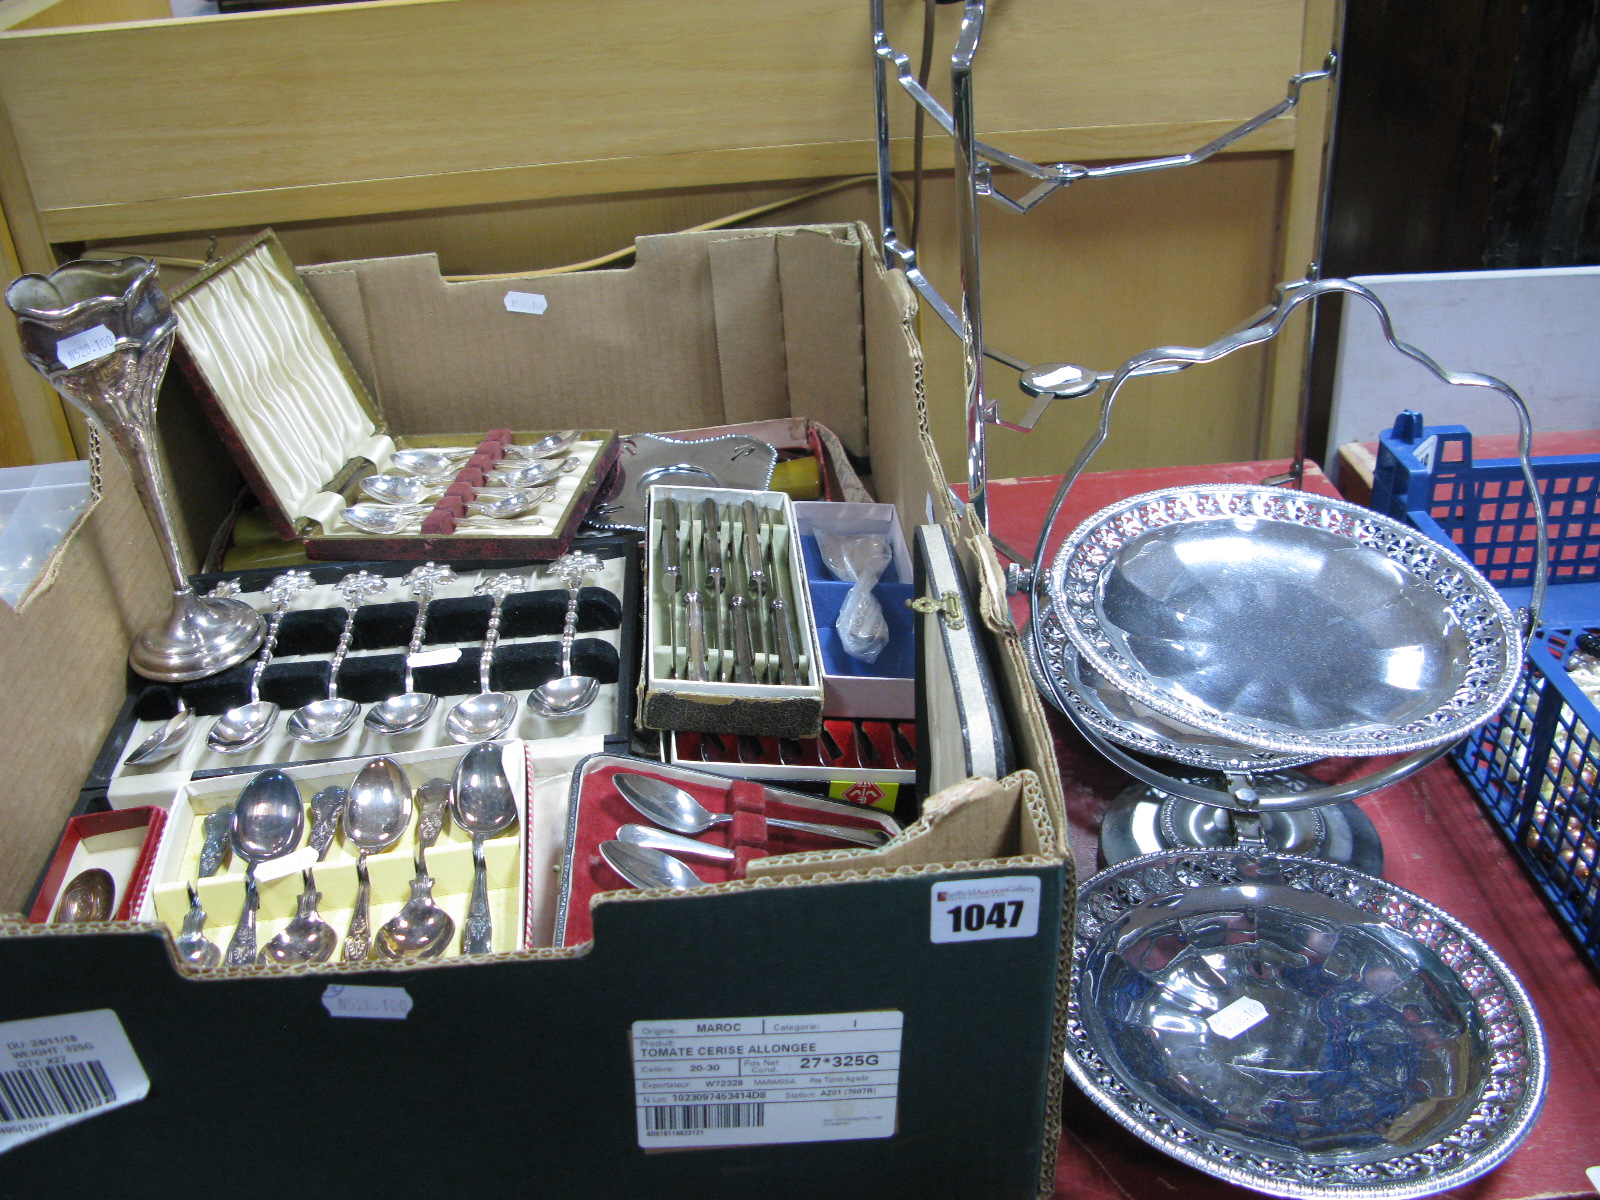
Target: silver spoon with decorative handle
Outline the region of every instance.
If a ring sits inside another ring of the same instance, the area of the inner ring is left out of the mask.
[[[403,578],[418,606],[410,640],[405,653],[403,692],[376,704],[367,712],[364,724],[375,732],[391,736],[413,731],[425,724],[437,705],[435,694],[415,691],[412,659],[421,652],[430,605],[438,585],[455,581],[456,574],[449,566],[428,562],[412,570]]]
[[[242,753],[259,744],[268,734],[280,710],[275,703],[261,701],[260,694],[262,678],[275,653],[280,627],[293,597],[315,586],[310,570],[290,570],[276,577],[263,593],[273,604],[259,656],[251,674],[248,703],[226,710],[213,725],[207,739],[210,749],[223,754]]]
[[[490,742],[472,747],[459,762],[452,783],[452,811],[458,827],[470,834],[473,846],[474,878],[467,911],[462,928],[461,951],[463,955],[488,953],[492,948],[492,931],[488,900],[484,842],[516,822],[517,812],[510,782],[505,772],[499,748]]]
[[[358,886],[356,899],[342,954],[345,962],[366,962],[371,948],[370,910],[370,882],[366,857],[372,852],[385,850],[394,845],[409,827],[412,810],[411,792],[402,768],[391,758],[379,757],[366,762],[351,784],[343,818],[346,840],[358,848],[357,870]]]
[[[548,718],[572,716],[587,710],[598,696],[600,683],[596,677],[575,675],[573,665],[573,655],[581,587],[586,576],[601,569],[601,560],[595,555],[584,552],[571,552],[552,564],[549,573],[565,581],[568,596],[561,640],[561,675],[529,691],[528,704],[541,716]]]
[[[293,780],[282,770],[271,768],[255,776],[246,786],[233,807],[232,840],[235,855],[246,862],[244,906],[226,954],[228,966],[254,966],[257,957],[256,922],[259,900],[254,874],[257,864],[285,855],[295,849],[303,832],[305,815],[298,789]]]
[[[474,594],[492,596],[492,605],[487,628],[480,655],[479,672],[480,693],[457,702],[446,718],[446,731],[455,742],[465,743],[491,740],[502,736],[516,718],[518,707],[517,697],[512,693],[491,691],[492,664],[497,645],[504,601],[510,593],[523,590],[524,581],[508,573],[498,573],[480,582],[474,589]]]
[[[305,705],[292,714],[286,726],[288,735],[297,741],[316,743],[334,740],[348,732],[361,714],[361,704],[338,696],[339,674],[351,645],[358,610],[368,599],[388,589],[388,580],[363,570],[344,578],[337,586],[346,603],[346,616],[335,652],[328,669],[328,693],[326,698]]]

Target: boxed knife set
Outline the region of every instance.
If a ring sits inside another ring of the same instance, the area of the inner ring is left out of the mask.
[[[640,684],[641,724],[657,730],[687,729],[718,733],[813,737],[818,734],[823,703],[814,620],[796,541],[792,502],[783,493],[656,486],[649,488],[647,590],[644,671]]]
[[[92,879],[73,892],[72,922],[0,926],[1,1019],[110,1008],[162,1084],[120,1117],[67,1128],[9,1152],[26,1169],[92,1175],[91,1156],[41,1157],[92,1130],[98,1155],[180,1149],[174,1132],[231,1109],[214,1064],[250,1060],[254,1120],[286,1120],[305,1094],[296,1056],[312,1040],[344,1071],[381,1081],[360,1122],[394,1120],[423,1063],[458,1068],[509,1126],[491,1141],[545,1184],[591,1182],[604,1159],[610,1194],[685,1194],[706,1189],[708,1156],[649,1152],[707,1147],[746,1185],[798,1196],[793,1155],[851,1147],[850,1195],[947,1188],[1005,1198],[1036,1194],[1058,1126],[1063,919],[1070,877],[1059,794],[1049,767],[1049,739],[1025,701],[1017,751],[1003,721],[963,723],[965,713],[1016,704],[1024,662],[1005,630],[968,648],[1004,662],[985,698],[952,696],[984,677],[966,667],[924,679],[919,640],[980,623],[971,602],[926,616],[903,532],[931,511],[955,520],[924,418],[910,290],[877,260],[859,226],[644,237],[630,270],[447,284],[429,256],[291,268],[269,237],[220,260],[174,297],[183,352],[225,434],[260,420],[241,465],[324,562],[186,580],[197,612],[230,614],[246,643],[188,676],[136,680],[83,795],[92,808],[42,884],[35,911],[55,913],[89,862],[88,818],[126,820],[107,913]],[[886,1013],[911,1047],[939,1044],[939,1083],[911,1061],[863,1084],[846,1125],[824,1074],[794,1075],[809,1133],[793,1145],[763,1118],[737,1144],[718,1137],[712,1098],[675,1100],[628,1057],[640,1022],[804,1015],[822,1023]],[[236,342],[259,362],[265,341],[233,321],[264,295],[276,295],[325,349],[308,373],[337,380],[292,422],[266,417],[274,373],[246,386],[216,367]],[[526,456],[559,510],[533,535],[430,531],[444,497],[517,491]],[[930,909],[942,898],[991,885],[1017,895],[1029,922],[994,940],[930,937]],[[764,428],[824,447],[829,481],[854,503],[807,506],[769,489],[779,457]],[[417,508],[394,536],[344,534],[332,517],[359,502],[363,487]],[[524,1098],[560,1090],[569,1100],[529,1132]],[[829,525],[865,542],[832,565],[817,538]],[[618,530],[598,539],[576,528],[597,494]],[[580,434],[545,460],[515,451],[577,426]],[[869,661],[835,646],[846,628],[882,645]],[[155,1047],[148,1021],[184,1031],[181,1056]],[[875,598],[879,617],[839,622],[849,595]],[[134,503],[123,479],[109,473],[103,511]],[[375,1014],[395,1019],[342,1023],[354,1036],[326,1042],[325,1021]],[[330,1138],[362,1137],[342,1110],[327,1118]],[[986,746],[929,754],[929,733]],[[513,311],[507,294],[541,296],[543,312]],[[298,458],[299,438],[328,446],[326,461]],[[169,757],[135,763],[177,728]],[[269,484],[292,473],[304,505]],[[694,429],[695,436],[633,436],[638,429]],[[702,1128],[710,1140],[682,1143],[672,1128]],[[960,1096],[993,1096],[977,1116]],[[874,506],[854,468],[870,466]],[[967,1037],[974,1010],[990,1033]]]

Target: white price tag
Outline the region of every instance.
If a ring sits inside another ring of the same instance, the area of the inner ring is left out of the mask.
[[[1041,883],[1037,876],[1029,875],[934,883],[931,888],[930,939],[933,943],[949,943],[1035,936],[1038,932],[1041,900]]]
[[[1206,1018],[1206,1023],[1214,1033],[1230,1041],[1268,1017],[1269,1011],[1263,1004],[1251,997],[1246,996],[1238,999]]]
[[[403,987],[352,985],[327,985],[322,996],[323,1005],[332,1017],[405,1020],[415,1003]]]
[[[308,868],[314,868],[317,864],[317,852],[314,847],[307,845],[287,854],[261,863],[256,867],[255,877],[259,884],[297,874]]]
[[[442,647],[430,650],[420,651],[407,657],[409,666],[416,668],[450,664],[459,661],[464,651],[464,647]]]
[[[149,1081],[113,1009],[104,1009],[0,1024],[0,1152],[105,1111],[141,1100],[149,1093]]]
[[[73,368],[94,362],[111,354],[116,348],[116,337],[106,326],[99,325],[64,339],[57,343],[55,354],[64,367]]]
[[[898,1010],[800,1016],[634,1022],[631,1033],[638,1145],[646,1149],[675,1149],[883,1138],[895,1134],[903,1015]]]
[[[548,308],[548,299],[542,294],[513,291],[508,291],[503,298],[506,311],[536,315],[543,314]]]

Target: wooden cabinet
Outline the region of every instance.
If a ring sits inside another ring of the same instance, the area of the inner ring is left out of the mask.
[[[210,241],[273,225],[300,261],[437,249],[446,272],[518,270],[578,261],[651,233],[680,227],[873,168],[871,59],[867,0],[707,0],[687,6],[640,0],[390,0],[209,18],[153,19],[166,0],[0,0],[0,192],[18,267],[45,271],[64,253],[118,248],[195,257]],[[1329,91],[1316,83],[1297,108],[1218,158],[1190,169],[1073,185],[1025,217],[984,207],[985,317],[991,341],[1033,361],[1071,359],[1105,369],[1151,344],[1207,341],[1260,307],[1277,280],[1301,276],[1311,255]],[[1334,38],[1336,0],[993,0],[977,69],[979,123],[986,140],[1040,162],[1120,159],[1193,149],[1281,99],[1290,75],[1320,65]],[[1290,448],[1303,364],[1296,341],[1132,391],[1100,466],[1242,459]],[[21,364],[8,328],[4,351],[17,421],[0,427],[9,461],[68,454],[58,407]],[[1058,471],[1091,417],[1060,405],[1030,438],[1000,433],[990,441],[995,475]],[[930,137],[922,259],[947,296],[956,294],[946,138]],[[926,325],[930,408],[947,462],[962,462],[960,350],[953,337]],[[768,224],[872,216],[871,185],[863,183],[761,218]],[[916,57],[924,8],[916,0],[887,0],[894,43]],[[939,7],[934,82],[944,76],[961,6]],[[910,167],[911,103],[895,96],[896,164]],[[990,392],[1005,397],[1011,384],[996,370]]]

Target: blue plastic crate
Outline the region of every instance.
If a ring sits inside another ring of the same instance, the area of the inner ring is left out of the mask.
[[[1600,629],[1600,455],[1534,458],[1534,475],[1548,514],[1550,585],[1540,629],[1531,640],[1517,687],[1501,714],[1468,737],[1451,754],[1467,781],[1593,969],[1600,969],[1600,711],[1567,672],[1579,635]],[[1519,462],[1514,458],[1473,462],[1471,433],[1463,426],[1424,426],[1420,414],[1407,410],[1381,438],[1371,507],[1408,523],[1466,555],[1515,608],[1528,602],[1536,553],[1536,531]]]
[[[1381,435],[1371,506],[1379,512],[1406,521],[1442,543],[1456,546],[1515,608],[1528,603],[1536,549],[1536,529],[1518,459],[1473,460],[1471,432],[1459,425],[1425,426],[1420,413],[1408,410],[1399,415],[1392,430]],[[1535,457],[1534,474],[1545,505],[1549,539],[1550,591],[1544,612],[1546,624],[1575,626],[1600,617],[1600,455]]]

